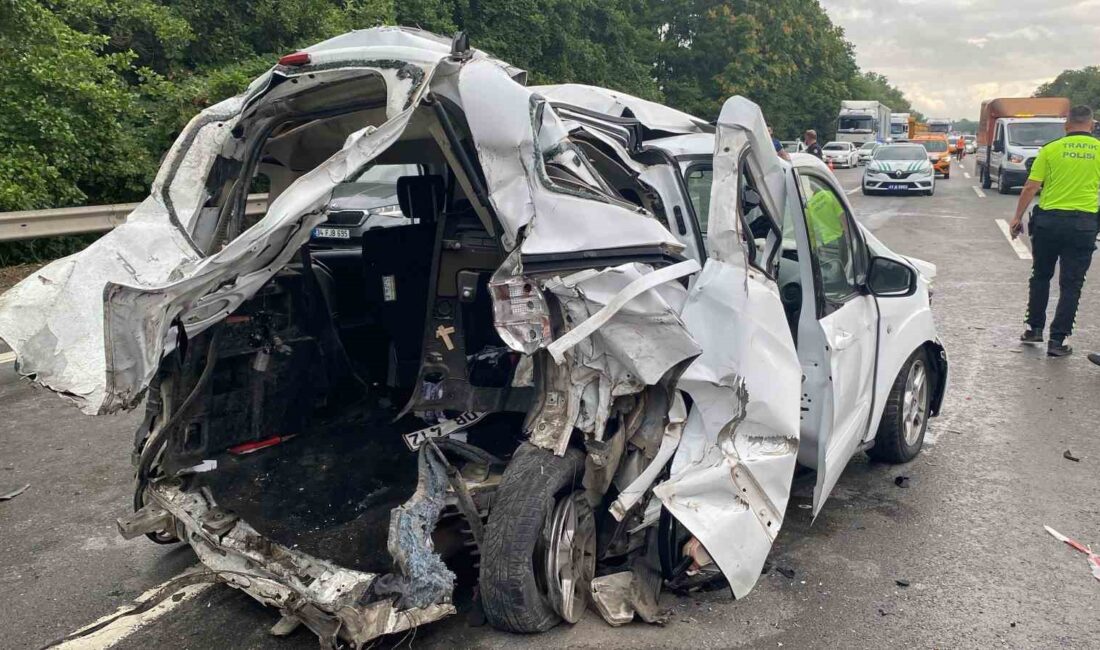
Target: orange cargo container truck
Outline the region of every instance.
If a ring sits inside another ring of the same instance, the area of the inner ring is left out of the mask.
[[[1032,163],[1042,145],[1064,135],[1064,123],[1070,108],[1069,98],[997,98],[982,102],[977,136],[976,169],[983,188],[989,189],[995,181],[1001,194],[1007,193],[1013,187],[1021,185],[1025,182]]]

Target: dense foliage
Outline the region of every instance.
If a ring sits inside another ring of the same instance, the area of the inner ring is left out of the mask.
[[[830,136],[841,99],[880,99],[898,111],[909,104],[882,76],[857,70],[850,45],[815,0],[331,0],[0,0],[0,115],[0,211],[140,200],[161,156],[187,120],[205,106],[236,93],[284,53],[352,29],[390,23],[418,26],[445,34],[464,28],[474,45],[531,72],[532,83],[572,81],[612,87],[714,119],[725,97],[741,93],[760,103],[779,136],[790,137],[810,127]]]
[[[1083,104],[1089,106],[1095,111],[1100,111],[1100,66],[1088,66],[1077,70],[1065,70],[1053,80],[1040,86],[1034,94],[1038,97],[1068,97],[1073,105]]]

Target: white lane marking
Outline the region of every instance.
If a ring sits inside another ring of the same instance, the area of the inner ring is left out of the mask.
[[[984,192],[977,186],[972,186],[972,188],[979,198],[986,198],[986,196]]]
[[[860,190],[860,187],[856,187],[846,191],[846,194],[851,195]]]
[[[1032,260],[1032,254],[1025,244],[1019,238],[1015,239],[1012,238],[1008,223],[1003,219],[997,219],[996,222],[998,226],[1019,258],[1023,260]]]
[[[16,356],[14,352],[8,352],[6,353],[0,353],[0,365],[12,363],[16,360]]]
[[[167,598],[144,613],[132,616],[122,616],[104,627],[89,635],[68,641],[53,647],[64,650],[101,650],[114,646],[141,628],[147,625],[213,586],[213,583],[200,583],[183,587],[171,597]],[[95,621],[81,628],[81,630],[87,629],[119,613],[133,609],[134,604],[145,601],[163,588],[165,584],[161,584],[144,593],[132,604],[125,605],[114,612]]]
[[[971,176],[968,172],[964,171],[963,173],[965,178],[970,180]]]

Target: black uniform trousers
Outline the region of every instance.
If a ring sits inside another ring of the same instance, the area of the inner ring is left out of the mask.
[[[1027,326],[1035,331],[1044,329],[1051,281],[1056,263],[1060,266],[1059,284],[1060,294],[1050,330],[1051,339],[1061,339],[1071,334],[1085,277],[1090,265],[1100,224],[1100,217],[1095,213],[1053,210],[1045,211],[1036,207],[1031,214],[1029,233],[1032,244],[1033,264],[1029,287]]]

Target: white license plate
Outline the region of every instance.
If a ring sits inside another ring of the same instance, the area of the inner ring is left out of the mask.
[[[908,189],[909,186],[906,184],[889,184],[887,187],[888,190],[903,190]]]
[[[483,412],[464,412],[456,417],[418,431],[408,433],[403,435],[404,442],[411,451],[416,451],[429,439],[457,436],[465,436],[461,431],[478,422],[487,414]],[[464,441],[464,438],[458,438]]]
[[[313,229],[313,237],[316,238],[341,239],[350,239],[351,237],[350,230],[342,228],[322,227],[318,227]]]

